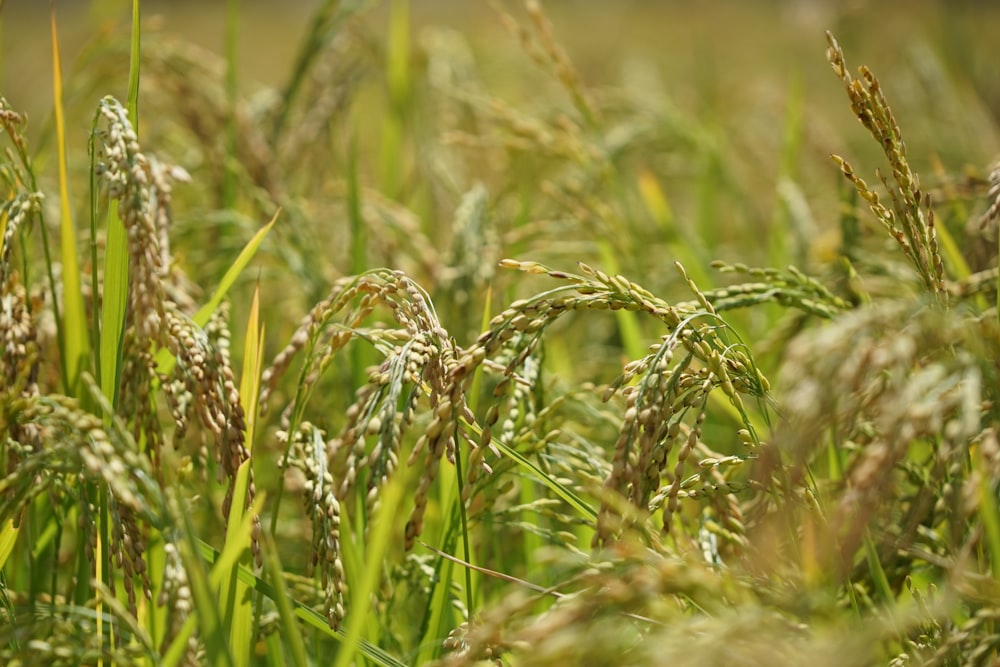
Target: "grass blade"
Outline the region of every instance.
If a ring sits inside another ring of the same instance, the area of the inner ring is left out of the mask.
[[[226,547],[233,541],[242,539],[237,528],[243,520],[253,459],[253,442],[258,414],[258,401],[263,350],[263,335],[259,321],[259,288],[255,290],[246,330],[243,368],[240,386],[241,403],[246,407],[246,445],[251,455],[240,467],[237,473],[226,536]],[[229,629],[229,645],[237,666],[249,665],[253,633],[254,617],[249,587],[238,579],[238,564],[222,574],[221,592],[226,624]],[[242,546],[241,562],[248,564],[250,559],[247,550],[251,543],[247,540]],[[236,543],[233,548],[240,548]]]
[[[978,499],[980,519],[984,528],[986,549],[989,556],[991,572],[995,581],[1000,582],[1000,504],[998,504],[996,492],[992,481],[988,475],[979,475]],[[981,471],[986,464],[980,448],[976,448],[977,466]]]
[[[62,103],[63,88],[57,25],[54,4],[51,10],[51,31],[53,66],[54,100],[54,111],[57,139],[60,199],[60,229],[64,311],[63,316],[64,347],[63,354],[64,379],[67,393],[71,395],[75,394],[79,377],[88,348],[87,329],[81,286],[76,232],[72,216],[67,169],[67,154],[64,112]]]
[[[245,408],[247,426],[246,445],[252,454],[255,433],[255,429],[259,413],[260,380],[263,362],[264,342],[264,328],[260,321],[260,291],[258,286],[254,291],[245,337],[244,352],[244,361],[240,386],[240,393],[241,401]]]
[[[250,530],[244,530],[244,524],[253,520],[253,513],[244,512],[248,488],[251,459],[247,459],[238,469],[234,489],[223,554],[234,552],[238,555],[228,567],[222,568],[223,559],[217,564],[219,581],[218,596],[223,625],[229,630],[229,649],[235,667],[246,667],[249,663],[252,642],[253,612],[249,587],[238,578],[238,568],[241,562],[249,564]]]
[[[394,518],[405,488],[405,476],[400,470],[384,488],[379,512],[369,525],[369,545],[365,555],[365,566],[360,578],[360,584],[352,593],[353,604],[348,612],[343,649],[338,654],[335,667],[348,667],[358,650],[364,628],[371,614],[368,608],[370,598],[377,585],[382,573],[382,563],[394,525]]]
[[[19,532],[19,527],[14,525],[13,519],[7,519],[4,523],[2,530],[0,530],[0,570],[4,567],[11,554]]]
[[[506,445],[498,439],[494,439],[491,444],[496,447],[506,456],[512,459],[545,485],[576,510],[589,521],[597,521],[597,511],[571,490],[542,470],[531,461],[516,451]]]
[[[281,631],[280,636],[288,645],[289,663],[295,667],[307,667],[309,663],[301,630],[295,619],[295,612],[291,603],[291,597],[285,585],[282,568],[270,534],[263,532],[262,537],[263,544],[261,545],[265,572],[274,589],[275,594],[272,598],[276,605],[278,612]],[[279,664],[284,664],[283,656],[271,656],[282,660]]]
[[[198,310],[193,319],[199,326],[204,326],[215,311],[236,280],[256,253],[264,239],[273,227],[281,211],[280,208],[268,223],[257,232],[246,245],[239,255],[226,272],[212,296],[207,303]]]
[[[209,301],[197,311],[192,319],[199,326],[204,327],[239,276],[256,253],[264,239],[273,227],[280,212],[280,208],[272,218],[269,223],[260,229],[250,240],[233,263],[226,272]],[[173,368],[175,361],[167,350],[161,350],[156,359],[158,367],[163,374],[168,374]]]
[[[126,310],[129,279],[129,261],[126,232],[118,214],[118,203],[114,200],[110,205],[108,219],[106,249],[104,261],[103,306],[101,313],[99,356],[101,366],[99,375],[102,392],[112,405],[117,405]]]

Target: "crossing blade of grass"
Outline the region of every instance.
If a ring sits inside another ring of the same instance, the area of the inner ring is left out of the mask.
[[[253,459],[253,443],[258,412],[258,402],[263,351],[263,333],[259,320],[259,287],[254,293],[245,336],[244,361],[240,386],[241,403],[246,407],[246,444],[251,456],[238,468],[226,536],[227,548],[232,540],[239,540],[238,527],[243,520]],[[229,645],[237,666],[249,664],[253,633],[254,617],[249,586],[238,578],[238,564],[224,574],[220,590],[224,615],[229,631]],[[249,564],[248,541],[244,544],[240,563]]]
[[[285,597],[285,601],[293,607],[295,616],[322,634],[343,643],[347,640],[343,630],[334,630],[330,628],[326,617],[303,603],[291,597]],[[380,648],[364,640],[360,640],[357,645],[357,651],[368,660],[380,667],[406,667],[406,665]],[[238,575],[243,582],[249,585],[256,591],[278,604],[279,590],[258,577],[245,567],[239,566]],[[199,540],[198,549],[201,556],[206,562],[213,565],[221,559],[220,554],[209,545]]]
[[[598,512],[575,493],[546,472],[542,470],[531,461],[496,438],[491,444],[496,447],[506,456],[512,459],[560,497],[589,521],[596,521]]]
[[[138,137],[139,131],[138,98],[139,92],[141,37],[141,29],[140,0],[132,0],[132,17],[130,41],[130,63],[127,100],[126,106],[135,132]]]
[[[223,554],[234,551],[239,555],[230,567],[220,570],[218,596],[223,622],[229,633],[229,650],[236,667],[244,667],[249,664],[252,643],[253,611],[249,587],[238,578],[239,563],[250,564],[249,549],[251,542],[251,533],[242,531],[243,523],[253,519],[253,514],[243,512],[247,495],[250,468],[252,459],[248,459],[238,468],[234,489]]]
[[[273,227],[282,210],[278,209],[268,224],[261,228],[250,240],[224,275],[209,301],[198,310],[192,319],[199,326],[204,327],[239,276],[249,263],[267,235]],[[156,358],[158,368],[163,375],[169,374],[176,362],[167,350],[161,350]]]
[[[876,591],[878,596],[885,605],[890,606],[894,601],[894,596],[886,574],[881,562],[875,543],[871,536],[870,531],[866,531],[864,542],[864,548],[867,562],[871,573],[872,579],[876,586]]]
[[[67,152],[64,113],[62,102],[63,91],[58,34],[54,4],[51,9],[51,38],[52,42],[54,111],[56,129],[60,196],[60,229],[64,311],[63,316],[64,347],[63,352],[63,368],[67,394],[74,395],[88,349],[87,328],[82,294],[76,232],[72,216],[67,169]]]
[[[345,640],[335,663],[335,667],[347,667],[352,661],[359,648],[363,632],[372,615],[369,608],[371,596],[375,590],[381,576],[383,561],[394,526],[394,521],[406,484],[406,475],[400,470],[384,487],[379,511],[369,524],[369,534],[368,547],[365,554],[364,569],[358,578],[359,584],[352,592],[352,606],[348,611],[345,632]]]
[[[256,253],[264,239],[274,226],[281,211],[280,207],[270,221],[255,234],[246,245],[233,263],[226,272],[209,301],[197,311],[192,320],[200,326],[204,326],[215,311],[236,280]]]
[[[455,609],[451,599],[451,592],[455,574],[455,568],[451,561],[439,559],[435,566],[435,575],[432,579],[431,590],[420,633],[422,638],[416,664],[425,664],[439,657],[443,639],[451,629],[455,627],[454,618]],[[440,551],[448,553],[455,549],[458,533],[460,529],[459,508],[460,499],[456,497],[458,475],[452,466],[442,466],[438,476],[438,481],[440,492],[438,501],[441,511]]]
[[[448,601],[455,571],[454,562],[442,557],[437,561],[420,633],[421,643],[416,664],[423,664],[439,657],[443,638],[454,626],[454,606]],[[468,562],[472,560],[467,518],[464,514],[464,507],[461,472],[449,466],[444,466],[439,473],[439,486],[441,490],[442,526],[439,549],[428,547],[439,555],[450,553],[454,548],[457,536],[456,528],[461,528],[465,555]],[[474,412],[478,409],[484,377],[483,367],[479,365],[474,372],[469,393],[469,407]],[[465,578],[468,611],[470,616],[474,613],[475,595],[476,588],[473,579],[472,570],[468,568]],[[488,287],[480,327],[481,332],[488,330],[492,306],[492,289]]]
[[[290,595],[285,585],[281,564],[271,536],[265,532],[261,536],[262,542],[261,547],[265,572],[274,589],[275,594],[272,598],[277,608],[279,620],[280,633],[275,637],[280,637],[287,645],[288,663],[297,667],[307,667],[309,663],[301,630],[296,621]],[[284,651],[279,655],[268,655],[273,664],[286,664]],[[276,650],[280,649],[280,643]]]
[[[220,605],[218,593],[229,576],[239,576],[240,560],[250,542],[254,515],[259,513],[263,500],[263,495],[259,495],[251,507],[241,518],[222,551],[214,560],[210,573],[206,573],[203,559],[198,557],[202,544],[195,536],[188,514],[174,512],[182,517],[185,537],[179,545],[181,555],[189,580],[194,610],[166,652],[162,664],[166,667],[177,667],[186,654],[188,639],[196,628],[205,644],[208,664],[217,665],[232,665],[237,664],[231,651],[225,632],[227,618],[219,613],[225,614],[229,611]],[[241,576],[240,582],[247,583]]]

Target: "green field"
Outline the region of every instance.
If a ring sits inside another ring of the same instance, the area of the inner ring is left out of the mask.
[[[0,3],[1,176],[6,189],[0,217],[0,655],[3,665],[892,665],[995,665],[1000,661],[1000,279],[997,230],[1000,217],[1000,11],[987,2],[433,2],[152,2],[98,2]]]

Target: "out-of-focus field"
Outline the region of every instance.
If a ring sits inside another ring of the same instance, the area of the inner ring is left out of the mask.
[[[839,103],[839,90],[830,84],[823,55],[825,29],[835,32],[848,50],[865,54],[866,65],[889,75],[908,71],[910,78],[933,85],[932,77],[944,77],[956,90],[936,90],[939,94],[953,93],[979,113],[1000,114],[1000,67],[991,48],[1000,33],[1000,7],[990,2],[823,0],[711,0],[707,2],[564,0],[544,3],[558,34],[589,83],[600,85],[616,83],[629,63],[639,59],[656,66],[660,84],[687,107],[732,113],[767,104],[786,93],[788,85],[801,85],[806,103],[821,111]],[[36,115],[46,114],[52,93],[46,79],[51,60],[47,5],[42,2],[6,1],[2,16],[2,86],[7,98]],[[278,3],[251,1],[241,3],[239,54],[241,85],[249,89],[260,84],[278,85],[286,78],[295,50],[315,3],[299,0]],[[527,95],[531,89],[523,84],[522,54],[487,3],[417,0],[411,8],[416,41],[426,27],[459,29],[473,44],[486,79],[512,95]],[[221,55],[223,51],[226,2],[142,2],[143,15],[153,33],[192,42]],[[125,16],[120,2],[57,2],[65,67],[86,47]],[[375,11],[370,22],[377,35],[385,11]],[[903,81],[895,85],[917,85],[919,81]],[[928,100],[942,107],[947,100]]]
[[[864,63],[889,81],[916,165],[926,172],[935,158],[948,173],[982,170],[1000,149],[996,120],[1000,117],[1000,63],[993,48],[1000,36],[1000,6],[990,2],[910,2],[795,0],[713,0],[708,2],[566,0],[544,3],[561,41],[588,84],[600,88],[630,82],[718,132],[718,138],[758,170],[764,183],[773,180],[789,97],[801,98],[806,136],[801,167],[820,179],[802,181],[807,193],[828,204],[829,180],[814,172],[829,167],[823,157],[831,152],[874,149],[861,133],[845,131],[855,126],[823,57],[825,29],[837,35],[849,53],[864,54]],[[474,49],[478,72],[490,92],[516,105],[536,103],[554,91],[551,79],[534,67],[488,3],[420,0],[411,5],[414,66],[419,67],[420,41],[443,30],[458,30]],[[49,19],[45,2],[6,2],[0,28],[0,88],[9,101],[32,117],[32,137],[51,127]],[[316,3],[297,0],[279,3],[249,1],[241,4],[237,51],[241,94],[287,82],[294,54]],[[183,41],[223,56],[226,2],[142,2],[148,40]],[[78,58],[122,25],[125,10],[115,2],[58,2],[64,66],[71,77]],[[365,20],[375,44],[385,37],[387,10],[382,6]],[[79,141],[86,128],[86,114],[70,119],[70,142]],[[125,78],[119,75],[119,89],[101,92],[123,95]]]

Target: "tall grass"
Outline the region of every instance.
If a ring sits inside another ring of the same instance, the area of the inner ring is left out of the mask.
[[[885,172],[851,154],[824,164],[831,209],[808,202],[809,101],[795,84],[783,105],[773,183],[755,190],[723,123],[688,115],[652,89],[590,87],[539,2],[491,13],[521,47],[541,99],[529,106],[492,93],[462,35],[441,30],[414,35],[410,3],[393,1],[383,15],[363,3],[323,2],[315,12],[285,86],[250,98],[236,85],[242,5],[229,2],[225,59],[143,33],[135,1],[130,41],[109,36],[88,51],[88,67],[64,82],[53,15],[57,208],[44,203],[49,177],[26,142],[25,117],[1,102],[6,144],[0,254],[0,655],[7,664],[375,664],[860,664],[985,665],[997,661],[1000,447],[996,429],[1000,326],[995,308],[998,171],[970,183],[965,201],[943,167],[933,188],[920,182],[890,87],[863,66],[856,75],[831,34],[826,57],[848,96],[841,110],[871,135]],[[76,95],[112,84],[87,75],[124,61],[130,69],[127,105],[105,95],[93,110],[89,161],[71,152],[65,123]],[[733,203],[767,213],[724,224]],[[85,250],[73,214],[90,214]],[[388,40],[373,40],[372,24],[385,18]],[[823,224],[837,240],[814,237]]]

